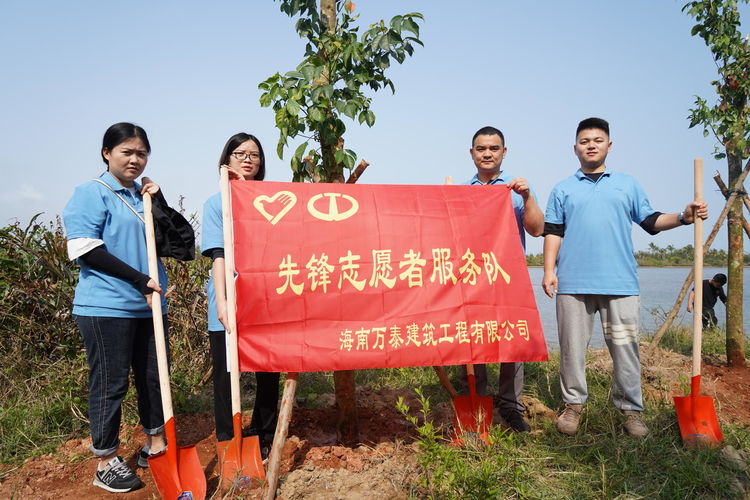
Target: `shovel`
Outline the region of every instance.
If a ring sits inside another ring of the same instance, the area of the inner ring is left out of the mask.
[[[261,455],[258,436],[242,437],[240,386],[236,313],[236,295],[234,273],[233,233],[231,218],[231,203],[228,170],[222,167],[220,174],[224,246],[226,295],[227,301],[227,319],[229,324],[226,330],[228,354],[227,358],[230,366],[230,373],[233,422],[233,439],[226,441],[217,442],[217,453],[222,482],[233,484],[240,487],[249,484],[254,478],[264,482],[266,478]]]
[[[471,401],[471,393],[476,394],[475,387],[475,380],[473,370],[473,365],[471,365],[470,396],[459,396],[444,370],[442,366],[433,366],[440,382],[451,398],[451,402],[454,411],[453,432],[452,440],[453,444],[459,446],[464,444],[463,436],[469,436],[474,440],[480,438],[489,446],[488,432],[491,421],[486,422],[486,415],[492,415],[492,404],[491,397],[489,403],[483,401],[479,403],[482,407],[477,411],[473,411],[476,407]],[[474,400],[482,398],[477,395]],[[480,430],[477,436],[477,428]]]
[[[465,436],[474,439],[479,438],[489,446],[489,431],[493,418],[493,397],[477,395],[474,369],[473,364],[466,364],[469,390],[469,396],[453,396],[453,405],[455,410],[454,423],[454,444],[463,445]]]
[[[204,500],[206,493],[206,480],[203,468],[200,463],[195,446],[178,447],[177,443],[175,422],[173,413],[165,337],[164,332],[160,293],[152,292],[152,311],[161,395],[167,446],[165,450],[148,458],[149,467],[161,497],[166,500]],[[159,281],[151,195],[147,193],[143,195],[149,275],[155,282]]]
[[[702,220],[696,216],[694,222],[694,271],[693,344],[691,391],[689,396],[677,396],[673,398],[682,439],[684,444],[690,446],[717,446],[723,439],[712,397],[700,396],[702,324],[703,249],[702,236]],[[694,167],[695,173],[695,201],[702,201],[702,159],[695,159]]]

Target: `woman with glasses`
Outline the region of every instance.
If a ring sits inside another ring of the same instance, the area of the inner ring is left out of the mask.
[[[163,266],[159,261],[159,284],[148,276],[148,262],[143,217],[143,194],[147,192],[160,198],[159,186],[144,178],[142,186],[135,181],[144,172],[151,148],[144,128],[130,123],[116,123],[105,132],[100,153],[107,169],[99,177],[78,186],[63,212],[69,258],[79,261],[80,273],[73,303],[73,314],[81,332],[89,368],[89,419],[92,438],[91,450],[100,459],[92,484],[111,492],[127,492],[141,487],[143,483],[118,455],[122,402],[128,390],[130,368],[133,372],[138,398],[138,411],[146,441],[138,460],[138,466],[147,467],[149,453],[159,453],[165,446],[162,408],[151,307],[152,293],[166,289],[167,279]],[[166,303],[162,297],[162,307],[166,314]]]
[[[227,306],[225,284],[225,268],[221,197],[219,192],[204,203],[201,253],[213,260],[211,276],[207,285],[208,302],[208,330],[213,363],[214,407],[217,441],[227,441],[233,438],[230,378],[227,368],[226,338],[225,331],[227,323]],[[262,146],[255,136],[245,133],[238,133],[229,138],[221,154],[219,168],[228,168],[230,179],[240,181],[262,181],[265,176],[265,159]],[[279,394],[279,373],[256,372],[256,396],[249,434],[259,436],[262,460],[267,460],[277,423],[277,405]]]

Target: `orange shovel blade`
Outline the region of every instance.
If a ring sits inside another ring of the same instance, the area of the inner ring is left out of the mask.
[[[686,445],[705,446],[715,446],[722,442],[723,437],[712,397],[691,395],[673,398],[681,434],[683,441]]]
[[[473,401],[471,396],[457,396],[452,399],[455,408],[454,429],[454,441],[458,444],[463,444],[461,436],[464,433],[478,433],[486,445],[489,444],[488,435],[493,418],[493,402],[492,397],[486,396],[474,396]]]
[[[258,436],[234,438],[230,440],[217,442],[217,451],[221,474],[222,482],[240,486],[248,485],[251,481],[256,480],[263,482],[266,478],[261,456]]]
[[[162,499],[197,500],[204,500],[206,493],[206,478],[198,457],[197,451],[194,446],[177,447],[176,453],[172,453],[168,450],[148,458],[150,470]]]

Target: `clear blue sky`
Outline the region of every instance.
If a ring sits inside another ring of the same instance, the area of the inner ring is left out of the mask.
[[[426,15],[421,32],[425,47],[390,72],[397,91],[374,93],[373,109],[378,119],[372,129],[350,122],[346,138],[348,146],[372,164],[360,182],[384,184],[440,184],[448,174],[459,183],[475,172],[468,151],[472,134],[481,126],[492,125],[504,130],[509,151],[503,169],[528,178],[544,207],[552,185],[579,167],[572,150],[576,122],[590,115],[610,120],[614,149],[607,161],[608,168],[633,174],[641,181],[657,211],[679,212],[692,196],[692,158],[705,158],[705,197],[713,209],[709,227],[724,204],[710,177],[718,169],[726,179],[726,163],[712,160],[715,141],[688,127],[687,114],[696,94],[711,98],[715,66],[702,40],[689,36],[693,20],[681,12],[682,0],[580,1],[478,1],[461,3],[420,0],[360,0],[357,4],[361,25],[415,10]],[[161,185],[173,205],[181,194],[189,212],[199,212],[204,200],[218,190],[216,162],[225,140],[236,131],[257,134],[267,151],[268,180],[289,181],[288,150],[283,162],[273,153],[278,136],[271,109],[259,107],[257,84],[275,72],[292,70],[301,59],[304,45],[293,29],[294,21],[279,11],[279,3],[270,0],[240,1],[155,1],[105,2],[98,0],[5,0],[0,7],[0,166],[4,180],[0,186],[0,225],[41,212],[47,220],[59,214],[74,188],[104,170],[99,153],[103,131],[115,121],[135,121],[148,131],[153,150],[146,173]],[[635,227],[635,247],[692,244],[692,231],[686,227],[652,237]],[[541,239],[530,239],[527,249],[534,253],[541,251]],[[726,248],[726,235],[721,233],[715,247]],[[750,15],[743,3],[744,20]]]

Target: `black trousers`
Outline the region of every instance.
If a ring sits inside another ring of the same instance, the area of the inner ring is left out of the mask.
[[[225,331],[210,331],[209,336],[213,365],[214,407],[217,440],[222,442],[233,438],[233,430],[231,400],[231,378],[227,368],[226,345]],[[278,418],[278,406],[280,373],[256,372],[256,394],[254,407],[248,435],[257,435],[262,444],[270,444],[273,440]]]
[[[718,322],[713,308],[703,307],[702,310],[702,324],[703,328],[707,328],[716,327]]]

